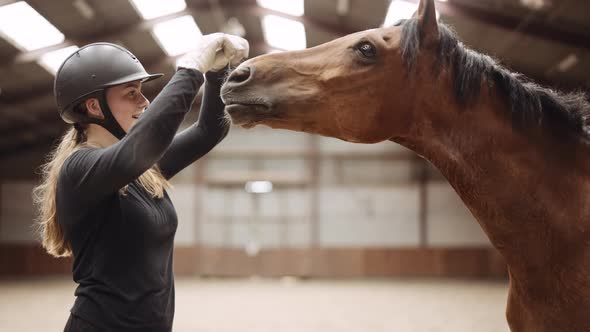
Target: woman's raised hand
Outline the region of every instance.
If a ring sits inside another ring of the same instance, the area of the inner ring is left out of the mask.
[[[248,56],[249,50],[249,44],[245,39],[235,36],[222,33],[215,33],[202,36],[199,40],[196,48],[179,58],[176,64],[177,68],[181,67],[186,68],[192,68],[204,73],[208,71],[217,71],[222,69],[229,64],[235,65]]]

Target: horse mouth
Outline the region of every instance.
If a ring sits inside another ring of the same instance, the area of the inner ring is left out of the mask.
[[[226,105],[225,109],[231,119],[233,124],[241,126],[245,128],[250,128],[261,122],[263,118],[268,116],[270,108],[268,105],[259,103],[234,103]]]

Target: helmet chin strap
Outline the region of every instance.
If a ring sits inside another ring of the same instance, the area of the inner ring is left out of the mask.
[[[106,98],[106,90],[103,90],[97,97],[100,106],[104,117],[104,119],[90,118],[88,122],[94,123],[101,126],[106,129],[114,136],[120,140],[126,135],[126,133],[114,117],[108,105]]]

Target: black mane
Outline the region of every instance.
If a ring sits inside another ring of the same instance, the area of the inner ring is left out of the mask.
[[[453,77],[453,89],[455,96],[459,102],[465,105],[480,93],[480,89],[482,82],[495,86],[506,97],[506,101],[511,108],[511,116],[515,125],[527,127],[531,124],[544,125],[554,130],[560,134],[590,140],[590,104],[585,93],[581,92],[571,93],[561,93],[539,85],[531,81],[522,74],[512,72],[499,64],[489,56],[478,53],[464,46],[457,38],[454,32],[444,24],[439,24],[439,39],[438,56],[439,60],[450,69]],[[420,47],[420,28],[417,19],[402,20],[395,25],[402,25],[401,52],[408,71],[412,70],[417,60]]]

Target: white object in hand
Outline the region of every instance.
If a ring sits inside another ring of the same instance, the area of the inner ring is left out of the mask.
[[[249,50],[248,42],[244,39],[239,37],[220,33],[212,33],[214,34],[205,35],[201,37],[196,48],[179,58],[176,63],[176,67],[192,68],[204,73],[211,70],[215,71],[224,68],[228,63],[237,64],[243,59],[248,56]]]
[[[225,36],[226,38],[223,44],[223,50],[218,51],[215,61],[211,69],[215,71],[222,69],[229,64],[233,66],[237,66],[242,60],[248,57],[249,53],[249,45],[247,41],[243,38],[234,35],[226,34]],[[218,53],[223,52],[223,56]]]

